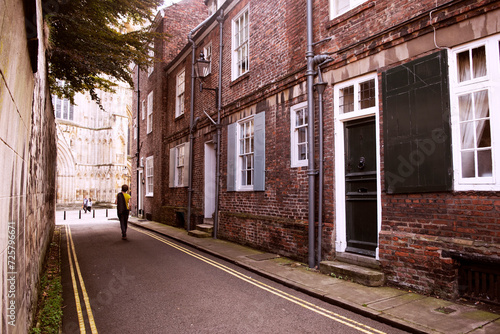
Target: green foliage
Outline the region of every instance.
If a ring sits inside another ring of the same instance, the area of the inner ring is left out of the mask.
[[[98,100],[96,90],[113,91],[113,84],[111,80],[125,81],[133,87],[131,63],[135,63],[142,68],[147,67],[153,59],[147,54],[152,48],[151,44],[154,39],[161,36],[147,28],[131,31],[132,25],[142,25],[151,20],[157,7],[162,4],[163,0],[53,0],[45,16],[50,30],[48,59],[49,63],[49,81],[52,93],[72,100],[75,93],[89,92],[94,100]],[[65,86],[58,85],[58,80],[63,81]]]
[[[32,334],[42,333],[53,334],[59,334],[59,327],[62,320],[63,313],[62,308],[63,306],[61,276],[48,278],[46,274],[42,279],[41,285],[43,293],[42,297],[44,302],[42,307],[38,315],[38,320],[39,326],[31,330]]]

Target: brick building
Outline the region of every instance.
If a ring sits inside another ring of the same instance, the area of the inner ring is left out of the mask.
[[[380,267],[388,283],[446,297],[470,296],[499,301],[500,251],[500,138],[496,138],[500,121],[500,30],[500,3],[496,1],[436,0],[416,1],[336,1],[332,0],[267,2],[262,0],[222,1],[204,1],[212,15],[185,35],[191,39],[172,58],[164,60],[161,84],[148,81],[162,100],[162,110],[154,109],[153,141],[140,129],[145,144],[141,147],[140,158],[154,156],[155,166],[150,175],[154,189],[149,205],[143,205],[147,218],[191,229],[214,218],[215,236],[301,260],[312,259],[349,261]],[[211,63],[202,75],[193,70],[202,52]]]
[[[165,194],[168,188],[164,181],[168,172],[163,161],[164,155],[164,138],[168,121],[166,115],[167,96],[166,79],[164,67],[176,57],[185,45],[189,31],[193,28],[207,16],[207,9],[202,0],[184,0],[159,10],[153,23],[151,29],[166,35],[166,39],[156,39],[155,44],[155,63],[147,69],[135,69],[136,92],[133,97],[133,131],[131,145],[131,155],[135,156],[132,162],[132,179],[131,184],[132,198],[130,203],[134,213],[151,219],[152,215],[157,213],[156,208],[160,208],[164,204],[160,195]]]

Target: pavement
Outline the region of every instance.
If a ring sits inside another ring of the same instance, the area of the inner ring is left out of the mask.
[[[191,236],[183,229],[131,216],[128,223],[148,230],[154,231],[171,239],[190,246],[237,265],[291,288],[322,300],[412,333],[436,333],[453,334],[457,333],[500,334],[500,311],[485,311],[482,307],[461,303],[456,303],[432,297],[417,294],[413,292],[390,287],[370,287],[322,274],[317,271],[309,269],[307,265],[273,254],[267,253],[231,242],[210,238],[198,238]],[[110,220],[117,220],[115,210],[107,210],[101,209],[85,214],[81,211],[56,211],[56,224],[88,223],[90,221],[97,223],[105,223]]]
[[[495,334],[500,333],[500,314],[485,311],[473,305],[452,302],[432,297],[417,294],[413,292],[390,287],[369,287],[329,276],[310,269],[305,265],[289,259],[223,240],[210,238],[198,238],[188,235],[186,230],[147,220],[130,217],[129,223],[160,234],[235,264],[294,289],[335,305],[342,307],[412,333],[439,333],[452,334],[456,333]]]

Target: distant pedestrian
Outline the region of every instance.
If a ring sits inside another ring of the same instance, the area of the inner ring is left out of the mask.
[[[87,209],[90,213],[92,210],[92,200],[93,199],[89,198],[87,204]]]
[[[126,234],[129,215],[129,201],[131,196],[127,193],[128,189],[128,185],[124,184],[122,187],[121,192],[117,194],[115,204],[117,204],[117,213],[120,223],[121,230],[122,234],[122,239],[127,240]]]
[[[87,211],[88,204],[88,200],[86,196],[85,195],[83,202],[83,208],[85,214]]]

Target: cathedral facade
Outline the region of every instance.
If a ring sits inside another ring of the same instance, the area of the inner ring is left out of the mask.
[[[131,122],[132,89],[127,84],[117,84],[114,93],[99,91],[98,95],[101,102],[102,108],[86,94],[77,94],[72,105],[68,99],[63,99],[53,96],[53,103],[56,120],[57,134],[57,204],[72,204],[82,202],[84,197],[91,197],[94,203],[114,203],[115,194],[120,191],[121,185],[130,183],[129,134],[129,129]]]

